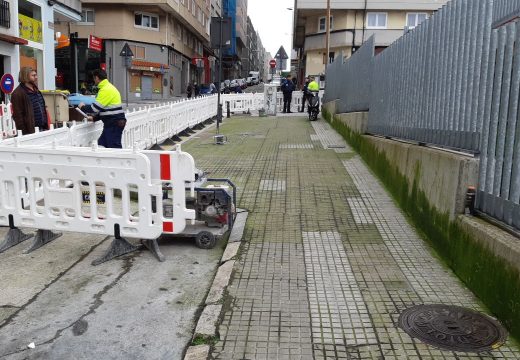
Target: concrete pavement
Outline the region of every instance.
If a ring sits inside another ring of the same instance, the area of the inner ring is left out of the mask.
[[[30,244],[30,240],[0,254],[0,359],[181,359],[186,346],[190,344],[200,306],[203,302],[223,252],[222,244],[211,250],[198,249],[192,240],[165,239],[160,242],[162,252],[168,258],[161,264],[147,251],[136,252],[94,267],[90,262],[102,254],[111,240],[102,236],[65,233],[62,237],[30,254],[22,254]],[[27,348],[30,343],[36,344],[34,349]],[[0,236],[5,235],[5,229],[1,229]]]
[[[239,206],[249,211],[240,258],[236,263],[221,317],[218,340],[212,348],[212,358],[217,359],[519,359],[520,351],[511,340],[495,351],[477,354],[439,350],[412,338],[397,327],[397,320],[402,311],[416,304],[450,304],[486,312],[479,301],[437,257],[410,224],[378,181],[359,158],[333,129],[322,120],[313,123],[295,114],[289,117],[263,118],[233,118],[225,121],[221,132],[228,137],[229,143],[223,146],[212,145],[212,131],[182,146],[194,156],[198,165],[216,177],[227,176],[239,185]]]

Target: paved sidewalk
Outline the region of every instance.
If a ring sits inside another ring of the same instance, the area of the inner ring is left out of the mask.
[[[213,177],[231,177],[239,186],[239,207],[250,210],[240,260],[236,264],[219,332],[220,337],[211,355],[216,359],[520,359],[520,351],[510,342],[492,353],[472,354],[441,351],[413,339],[397,327],[397,319],[404,309],[417,304],[453,304],[486,312],[479,302],[449,270],[437,260],[430,249],[414,230],[386,192],[360,159],[323,120],[311,123],[303,117],[237,118],[225,120],[222,132],[229,138],[229,144],[222,146],[212,145],[213,130],[182,146],[195,157],[198,167],[211,171]]]

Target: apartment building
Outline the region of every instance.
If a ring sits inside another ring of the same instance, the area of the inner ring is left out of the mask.
[[[167,99],[185,92],[188,82],[209,82],[211,77],[212,53],[209,47],[209,39],[211,0],[175,0],[167,1],[145,0],[83,0],[82,19],[77,23],[60,23],[56,25],[57,31],[69,38],[70,45],[65,41],[64,46],[56,50],[56,64],[59,74],[59,85],[70,90],[89,93],[92,85],[92,69],[101,68],[106,70],[110,79],[121,91],[122,97],[130,100]],[[120,53],[127,42],[133,54],[130,64],[126,63]]]
[[[222,0],[211,0],[211,11],[210,13],[212,17],[220,17],[222,14]]]
[[[11,73],[17,82],[20,67],[29,66],[37,70],[39,75],[38,86],[42,89],[54,89],[56,72],[55,73],[54,48],[55,34],[54,29],[56,21],[65,20],[71,21],[80,19],[81,4],[79,0],[46,1],[42,0],[0,0],[0,76],[5,73]]]
[[[362,45],[365,40],[374,34],[376,45],[376,52],[382,51],[397,39],[404,34],[405,28],[412,28],[418,25],[449,0],[330,0],[331,17],[330,21],[329,54],[326,54],[326,16],[327,0],[295,0],[293,26],[293,48],[297,51],[298,63],[294,65],[298,68],[300,82],[306,76],[313,76],[325,74],[326,64],[331,62],[342,53],[346,57],[350,57],[353,52]]]
[[[245,71],[247,71],[247,67],[243,65],[243,59],[247,57],[247,8],[248,0],[223,0],[222,6],[224,17],[230,17],[232,21],[232,33],[231,46],[223,51],[223,71],[224,79],[242,78]]]

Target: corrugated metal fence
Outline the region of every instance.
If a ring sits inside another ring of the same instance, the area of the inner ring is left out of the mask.
[[[365,111],[369,110],[371,85],[374,57],[374,36],[371,36],[367,41],[348,61],[344,61],[343,54],[327,67],[327,74],[333,74],[334,81],[327,82],[325,95],[330,94],[331,98],[324,98],[328,101],[339,99],[337,104],[339,112],[348,112]]]
[[[477,208],[494,217],[520,229],[520,124],[518,120],[519,112],[520,80],[520,22],[513,22],[493,31],[490,52],[490,68],[488,76],[488,89],[485,102],[485,118],[482,130],[479,183],[477,201]]]
[[[485,91],[488,65],[483,49],[488,49],[491,35],[491,0],[457,0],[449,3],[413,31],[406,34],[375,58],[371,101],[368,126],[369,132],[451,147],[477,151],[479,147],[479,136],[483,117],[480,109]]]
[[[520,16],[520,0],[494,0],[493,17],[493,27],[496,27],[509,21]]]
[[[477,207],[486,213],[520,230],[520,114],[520,21],[516,21],[520,12],[520,0],[453,0],[413,31],[403,36],[374,59],[372,77],[367,77],[365,81],[371,83],[368,132],[466,150],[480,153],[480,168]],[[330,82],[359,84],[365,82],[353,75],[346,79],[335,73],[327,73],[327,90],[342,91],[341,87],[330,86]],[[352,63],[351,74],[356,74],[353,57],[345,64],[347,68]],[[329,68],[333,71],[339,70],[333,65]],[[345,86],[349,92],[356,90]],[[366,44],[372,49],[374,44]],[[496,24],[502,25],[493,30]]]

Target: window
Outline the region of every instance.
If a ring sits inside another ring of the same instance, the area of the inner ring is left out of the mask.
[[[82,11],[81,15],[81,19],[80,23],[87,24],[94,24],[95,20],[95,11],[92,9],[85,9],[85,7]]]
[[[418,25],[426,19],[427,19],[427,14],[425,13],[408,13],[407,16],[407,21],[406,25],[411,28],[418,26]]]
[[[144,13],[135,13],[135,27],[157,30],[159,29],[159,20],[158,16]]]
[[[141,46],[133,45],[131,45],[129,46],[133,53],[135,59],[145,59],[145,47]]]
[[[386,29],[387,27],[387,13],[368,13],[367,16],[367,28],[378,29]]]
[[[319,32],[325,32],[326,30],[326,17],[320,17],[319,20]],[[330,20],[330,30],[334,29],[333,28],[333,18],[331,15]]]
[[[199,6],[197,9],[197,18],[200,24],[201,23],[203,22],[202,15],[203,15],[201,7]]]
[[[196,5],[195,0],[192,0],[191,3],[191,11],[193,16],[196,16]]]
[[[180,24],[176,23],[175,27],[177,35],[179,40],[182,40],[182,28]]]

